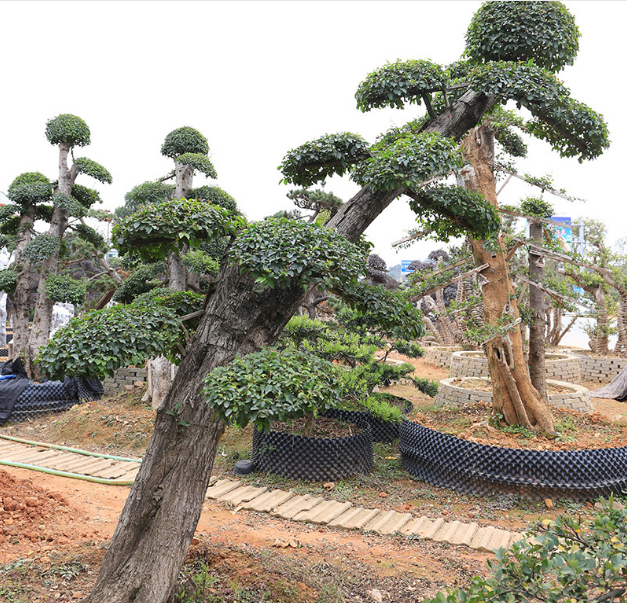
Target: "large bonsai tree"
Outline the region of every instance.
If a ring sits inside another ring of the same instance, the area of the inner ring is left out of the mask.
[[[90,144],[90,130],[82,119],[74,115],[62,114],[48,121],[46,127],[46,136],[49,142],[59,148],[59,165],[58,178],[54,183],[39,172],[21,174],[9,187],[8,195],[13,204],[4,206],[0,218],[0,228],[5,236],[5,243],[15,243],[14,263],[3,277],[14,281],[14,352],[23,358],[26,370],[33,377],[39,376],[37,368],[33,362],[39,348],[48,341],[54,301],[68,301],[75,297],[70,278],[63,287],[57,273],[60,253],[65,249],[64,239],[68,226],[91,244],[108,272],[112,273],[102,256],[106,246],[103,237],[84,223],[84,217],[89,216],[91,207],[100,200],[98,192],[75,183],[79,174],[85,174],[103,183],[111,183],[111,174],[98,163],[85,157],[74,158],[72,149]],[[32,307],[30,292],[31,282],[38,275],[37,295],[34,304],[34,317],[31,324],[29,318]],[[46,233],[38,234],[35,229],[35,221],[44,221],[49,225]]]
[[[537,119],[526,128],[554,144],[565,155],[593,158],[608,144],[603,120],[588,108],[571,100],[565,88],[545,67],[559,68],[573,59],[576,49],[577,29],[561,3],[493,3],[501,22],[495,28],[472,26],[468,46],[477,65],[464,73],[464,86],[452,86],[460,71],[418,61],[389,65],[368,78],[357,94],[361,108],[425,101],[428,115],[388,134],[373,146],[351,133],[326,136],[289,153],[282,164],[284,178],[304,187],[333,173],[349,173],[363,187],[325,226],[309,233],[298,230],[291,221],[254,224],[238,237],[229,261],[222,264],[214,288],[207,297],[196,335],[184,348],[185,354],[167,397],[156,415],[155,430],[88,602],[165,602],[170,595],[199,519],[218,444],[225,425],[204,402],[203,379],[212,369],[272,344],[300,304],[308,287],[343,268],[345,251],[338,239],[354,242],[389,204],[403,194],[409,195],[418,214],[445,235],[473,230],[477,241],[490,239],[499,227],[494,197],[460,187],[422,186],[425,181],[461,169],[463,162],[458,143],[471,131],[473,140],[465,145],[478,187],[488,194],[494,185],[490,168],[482,159],[490,154],[490,127],[477,127],[488,110],[509,97],[528,107]],[[486,314],[500,330],[500,317],[510,305],[510,287],[502,248],[498,243],[487,250],[477,242],[479,262],[488,254],[490,289],[494,289]],[[513,381],[521,380],[521,391],[529,381],[517,350],[520,346],[519,335],[510,336],[514,353]],[[324,232],[334,237],[335,244],[316,245],[310,238]],[[505,56],[489,54],[489,48],[514,49]],[[506,362],[497,343],[492,354],[500,359]],[[471,170],[463,172],[472,186]],[[480,42],[486,52],[474,51]]]

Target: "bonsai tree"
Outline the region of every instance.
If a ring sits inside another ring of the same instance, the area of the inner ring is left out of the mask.
[[[363,186],[323,228],[303,225],[310,230],[302,231],[291,222],[271,221],[251,225],[235,240],[228,262],[223,262],[194,338],[184,347],[185,355],[166,398],[157,413],[154,433],[106,554],[97,581],[87,601],[164,603],[169,597],[197,525],[219,441],[226,425],[204,401],[204,376],[240,356],[259,351],[274,342],[300,304],[313,279],[325,287],[323,275],[342,273],[350,254],[341,242],[353,245],[382,211],[400,195],[409,194],[417,210],[444,234],[473,232],[476,240],[489,239],[499,228],[498,214],[492,204],[475,191],[439,185],[420,189],[422,183],[463,167],[458,142],[478,125],[485,113],[502,99],[511,97],[530,107],[538,119],[532,131],[551,140],[563,153],[590,158],[599,155],[607,143],[605,123],[592,110],[571,100],[562,85],[543,66],[546,58],[557,56],[562,64],[573,59],[575,48],[560,32],[577,30],[558,27],[573,21],[560,3],[496,3],[505,24],[483,35],[484,42],[499,47],[534,48],[541,64],[507,63],[503,70],[510,70],[506,80],[519,82],[519,87],[499,85],[479,77],[490,70],[492,63],[479,66],[465,88],[452,88],[454,72],[429,64],[413,62],[415,77],[373,75],[368,81],[386,93],[372,95],[372,103],[384,104],[390,97],[399,105],[405,97],[416,103],[427,98],[428,116],[392,132],[372,146],[356,135],[345,133],[326,136],[289,153],[282,163],[283,176],[298,186],[309,186],[333,173],[350,174]],[[564,17],[561,21],[529,19],[517,6],[542,7]],[[505,258],[498,252],[491,279],[505,276]],[[509,282],[500,280],[492,283],[499,292],[505,289],[509,303]],[[536,44],[538,29],[548,34],[549,45]],[[435,91],[442,91],[442,105],[431,102]],[[536,87],[542,94],[542,103],[529,97]],[[491,302],[490,321],[498,305]],[[523,55],[504,58],[527,59]],[[512,30],[511,24],[525,22]],[[500,303],[499,317],[506,304]],[[482,40],[477,29],[475,39]]]
[[[8,195],[13,204],[4,206],[0,217],[1,229],[5,237],[5,244],[15,241],[15,261],[4,278],[14,281],[14,353],[23,357],[25,369],[33,377],[39,376],[34,360],[39,348],[48,341],[54,301],[66,301],[69,296],[62,292],[68,288],[59,286],[58,269],[59,257],[64,248],[64,237],[69,225],[77,235],[91,242],[100,255],[106,246],[103,237],[85,223],[83,218],[90,215],[89,209],[100,200],[98,192],[75,183],[79,174],[85,174],[103,183],[111,183],[111,174],[98,163],[85,157],[73,158],[73,149],[90,144],[90,132],[86,123],[79,117],[64,113],[48,121],[45,135],[50,143],[57,146],[59,151],[59,166],[58,179],[53,183],[38,171],[17,176],[9,188]],[[29,328],[29,316],[32,306],[29,291],[36,273],[38,280],[33,321]],[[33,225],[40,220],[48,222],[48,232],[37,234]]]

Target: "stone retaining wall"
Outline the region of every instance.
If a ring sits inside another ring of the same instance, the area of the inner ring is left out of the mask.
[[[104,395],[114,395],[124,391],[124,386],[127,385],[133,386],[138,381],[147,382],[147,372],[145,368],[131,367],[125,367],[115,371],[114,376],[105,378],[103,383],[104,391]]]
[[[593,407],[591,402],[589,390],[580,385],[553,380],[547,380],[547,384],[568,388],[573,391],[566,393],[548,395],[549,404],[556,407],[569,409],[587,413],[593,413]],[[443,405],[448,404],[458,405],[470,402],[477,402],[482,401],[492,403],[492,392],[475,391],[451,384],[456,378],[449,378],[440,381],[438,394],[435,400],[435,404]]]
[[[458,346],[427,346],[425,350],[424,358],[425,362],[441,367],[448,368],[450,367],[451,359],[451,354],[462,349]]]
[[[618,357],[595,356],[591,355],[579,354],[575,351],[568,351],[576,356],[579,362],[582,381],[590,381],[598,383],[607,383],[616,377],[627,364],[627,359]]]
[[[451,355],[450,373],[451,377],[489,377],[488,364],[487,359],[483,353],[470,351],[458,351]],[[549,354],[546,355],[546,378],[550,379],[580,384],[582,381],[579,358],[570,355],[562,354]]]

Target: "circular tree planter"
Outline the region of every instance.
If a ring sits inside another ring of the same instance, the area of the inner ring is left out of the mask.
[[[450,377],[488,377],[489,373],[487,357],[482,351],[457,351],[452,353],[450,364]],[[546,378],[578,384],[582,383],[582,377],[579,359],[572,354],[546,353],[545,358]]]
[[[571,451],[544,451],[511,449],[474,443],[439,432],[409,421],[404,420],[400,426],[400,448],[403,466],[413,476],[433,485],[453,489],[461,492],[482,495],[498,493],[512,493],[531,498],[567,498],[586,500],[621,492],[627,488],[627,447]]]
[[[331,409],[323,415],[346,422],[360,424],[363,422],[369,423],[372,430],[372,442],[379,443],[392,442],[398,440],[400,436],[400,422],[384,421],[376,418],[364,411],[354,411]],[[404,415],[409,414],[414,408],[413,404],[408,400],[404,400],[405,404],[402,410]]]
[[[272,431],[265,433],[255,428],[253,435],[253,462],[257,471],[277,474],[287,478],[309,481],[335,481],[358,474],[367,474],[372,470],[374,463],[372,441],[372,430],[369,423],[358,419],[353,422],[362,430],[355,435],[338,438],[317,438]]]
[[[450,378],[441,380],[437,396],[435,400],[435,404],[462,404],[481,401],[492,402],[493,396],[492,391],[482,391],[463,387],[463,381],[474,379],[489,380],[482,377],[466,377],[464,378]],[[592,413],[594,409],[591,400],[589,390],[581,385],[553,380],[547,380],[547,385],[553,385],[569,391],[563,393],[549,394],[548,401],[551,406],[587,413]],[[454,383],[461,381],[461,385]]]

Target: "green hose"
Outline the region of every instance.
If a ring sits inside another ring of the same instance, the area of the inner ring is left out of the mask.
[[[94,477],[51,469],[33,465],[10,461],[6,461],[0,460],[0,465],[4,465],[19,468],[33,470],[59,476],[72,478],[104,484],[125,486],[133,484],[133,481],[117,481],[110,479]],[[24,444],[70,452],[86,456],[110,459],[118,461],[141,463],[141,459],[133,459],[103,454],[95,453],[73,448],[21,439],[4,435],[0,435],[0,439],[2,439]]]
[[[115,456],[90,452],[78,449],[62,446],[26,440],[4,435],[0,435],[0,439],[3,439],[26,444],[71,452],[89,456],[104,458],[121,461],[136,462],[141,463],[141,459],[134,459]]]
[[[18,468],[38,471],[59,476],[66,477],[110,485],[129,486],[133,484],[133,481],[117,481],[109,479],[94,477],[85,475],[66,472],[27,464],[9,461],[4,461],[0,460],[0,465],[4,465]]]

